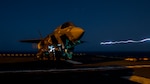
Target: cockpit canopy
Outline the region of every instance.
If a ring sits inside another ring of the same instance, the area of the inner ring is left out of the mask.
[[[68,28],[66,27],[72,26],[76,26],[71,22],[67,22],[63,24],[62,23],[61,29]]]

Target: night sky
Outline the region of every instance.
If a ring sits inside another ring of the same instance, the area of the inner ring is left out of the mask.
[[[81,27],[86,31],[82,39],[85,43],[76,46],[75,51],[150,51],[150,42],[148,41],[141,43],[118,44],[112,45],[100,45],[100,42],[109,41],[127,40],[129,39],[136,40],[140,40],[146,38],[150,38],[150,0],[1,0],[0,3],[0,51],[33,51],[37,49],[33,49],[32,44],[26,43],[20,43],[19,40],[27,39],[40,38],[39,31],[40,31],[43,37],[50,33],[54,31],[54,29],[65,22],[69,21],[73,22],[77,26]]]

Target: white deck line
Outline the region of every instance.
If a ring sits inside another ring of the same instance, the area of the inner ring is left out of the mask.
[[[65,61],[73,64],[83,64],[80,62],[71,60],[67,60]]]

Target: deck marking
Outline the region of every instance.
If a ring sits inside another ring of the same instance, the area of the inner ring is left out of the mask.
[[[132,76],[126,76],[120,77],[134,82],[135,82],[143,84],[150,84],[150,79],[148,78],[138,76],[134,75]]]
[[[82,64],[82,63],[77,61],[71,60],[67,60],[65,61],[73,64]]]

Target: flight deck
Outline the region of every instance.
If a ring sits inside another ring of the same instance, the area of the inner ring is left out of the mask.
[[[8,80],[12,80],[12,82],[19,83],[18,80],[21,80],[25,82],[25,83],[29,83],[29,81],[33,81],[36,83],[43,83],[45,84],[49,82],[54,84],[59,83],[73,83],[71,84],[81,83],[92,84],[90,83],[96,84],[100,84],[98,83],[105,84],[109,84],[113,83],[120,84],[145,84],[150,82],[150,61],[148,60],[133,61],[125,60],[125,58],[122,58],[114,56],[114,58],[109,56],[99,55],[88,55],[84,53],[77,53],[72,60],[62,60],[56,61],[44,60],[40,61],[34,58],[35,53],[8,53],[6,54],[2,53],[0,57],[0,67],[1,65],[0,72],[0,77],[2,82],[6,79]],[[6,82],[8,82],[9,81],[4,81]]]

